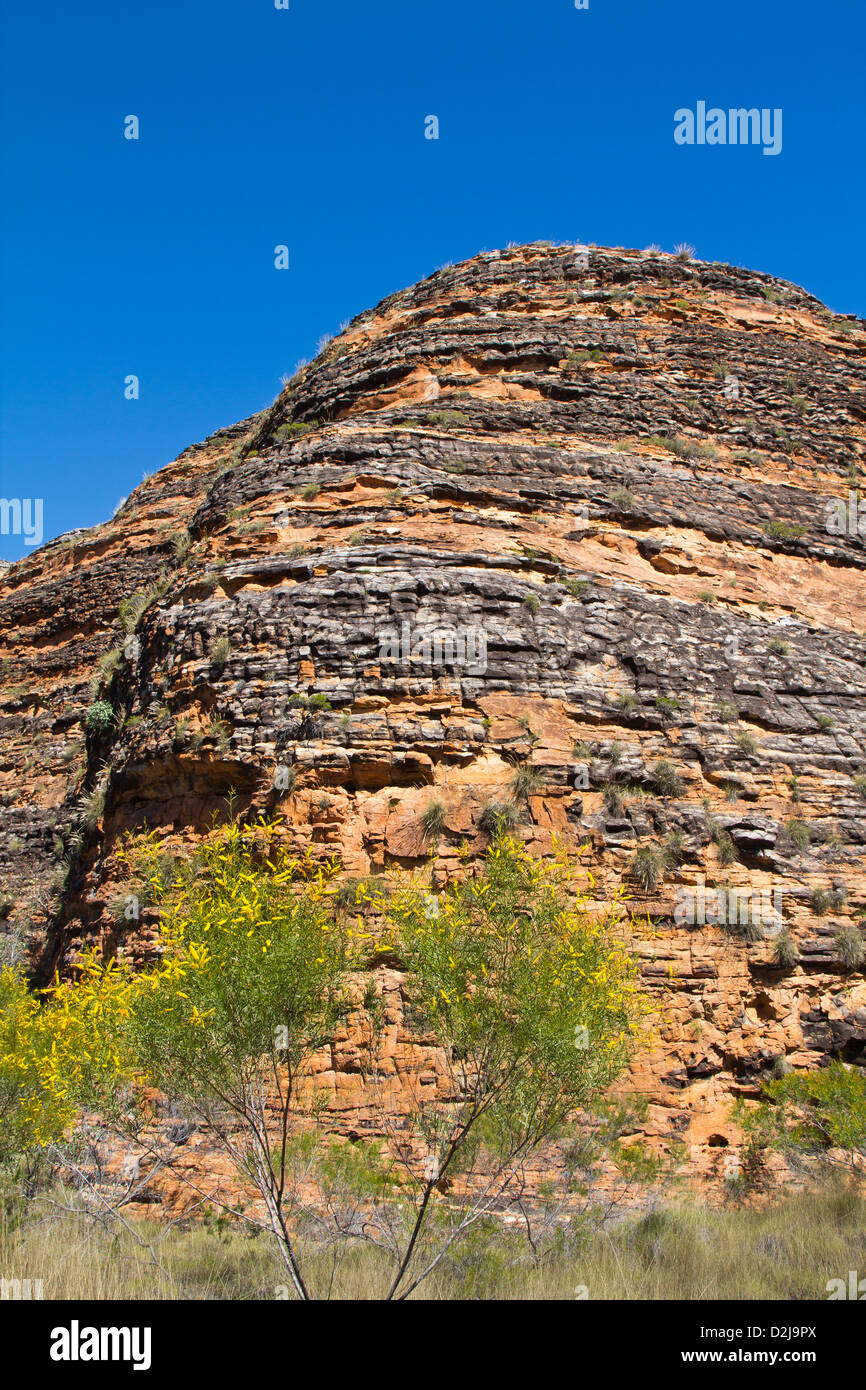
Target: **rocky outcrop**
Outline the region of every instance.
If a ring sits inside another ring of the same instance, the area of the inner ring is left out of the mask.
[[[833,1055],[866,1064],[866,985],[847,948],[866,904],[866,550],[856,524],[866,416],[866,332],[858,319],[833,314],[801,289],[761,274],[657,253],[537,245],[483,255],[437,274],[360,316],[285,388],[269,411],[215,435],[145,481],[107,525],[62,537],[0,575],[0,870],[6,929],[20,935],[35,979],[70,967],[85,940],[147,960],[156,932],[147,910],[126,916],[119,836],[145,824],[181,845],[200,834],[233,788],[239,808],[281,810],[298,844],[341,859],[350,876],[429,866],[436,889],[486,846],[484,807],[510,798],[515,768],[523,769],[520,832],[543,854],[556,837],[582,851],[600,904],[624,881],[646,988],[656,997],[655,1038],[635,1064],[633,1082],[652,1096],[647,1131],[661,1147],[683,1138],[708,1172],[731,1137],[730,1099],[752,1094],[779,1059],[812,1066]],[[433,797],[445,806],[445,827],[431,856],[420,818]],[[348,1115],[360,1104],[342,1084]]]

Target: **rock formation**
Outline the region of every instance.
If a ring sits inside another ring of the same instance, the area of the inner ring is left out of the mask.
[[[763,274],[668,254],[539,244],[486,254],[439,272],[360,315],[284,388],[271,409],[214,435],[144,481],[107,524],[59,538],[0,574],[0,916],[37,982],[72,966],[86,941],[147,961],[157,938],[153,913],[143,904],[130,916],[119,837],[145,824],[179,845],[195,840],[234,788],[238,808],[281,811],[297,840],[356,876],[431,865],[422,817],[434,797],[446,810],[431,867],[434,890],[460,869],[460,846],[483,853],[492,806],[510,801],[519,772],[519,832],[542,854],[556,837],[582,852],[599,904],[625,883],[643,977],[657,1010],[656,1039],[635,1062],[633,1082],[652,1098],[646,1130],[661,1146],[683,1139],[708,1172],[733,1136],[729,1106],[781,1063],[813,1067],[832,1055],[866,1065],[866,983],[857,963],[858,922],[866,904],[866,553],[857,520],[866,415],[865,324],[830,312],[803,290]]]

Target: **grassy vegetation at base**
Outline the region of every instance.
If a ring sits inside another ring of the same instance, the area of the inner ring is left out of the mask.
[[[594,1229],[589,1223],[560,1234],[547,1252],[535,1259],[522,1233],[489,1224],[452,1255],[416,1295],[427,1299],[574,1300],[582,1285],[591,1300],[827,1299],[827,1280],[847,1277],[848,1268],[866,1268],[866,1198],[842,1189],[793,1196],[760,1211],[671,1205]],[[0,1215],[0,1268],[5,1278],[42,1278],[47,1299],[275,1299],[285,1280],[264,1239],[242,1235],[218,1223],[185,1229],[148,1223],[116,1233],[78,1219],[54,1217],[45,1211],[16,1226]],[[346,1252],[334,1275],[331,1297],[358,1301],[382,1297],[389,1281],[389,1268],[370,1247],[356,1247]],[[331,1279],[332,1255],[323,1249],[313,1260],[314,1284],[322,1291]],[[150,1242],[165,1272],[161,1275],[145,1247]]]

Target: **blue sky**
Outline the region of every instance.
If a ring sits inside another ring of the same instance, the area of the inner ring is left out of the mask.
[[[294,366],[345,319],[442,265],[512,241],[577,240],[628,246],[694,244],[699,257],[742,264],[799,282],[839,311],[865,314],[862,70],[866,25],[862,0],[737,0],[690,7],[667,0],[591,0],[583,11],[570,0],[291,0],[288,12],[268,0],[33,0],[5,8],[0,65],[3,203],[0,226],[0,497],[44,498],[45,538],[105,519],[122,496],[192,442],[269,404]],[[674,111],[703,101],[715,106],[783,109],[783,148],[775,158],[754,147],[679,147],[673,141]],[[28,553],[20,536],[0,535],[0,558]],[[274,269],[275,245],[290,246],[291,269]],[[124,117],[140,118],[140,140],[124,140]],[[124,378],[140,378],[140,400],[124,399]],[[440,140],[424,139],[424,120],[439,116]]]

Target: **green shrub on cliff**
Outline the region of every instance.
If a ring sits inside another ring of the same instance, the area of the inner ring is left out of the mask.
[[[100,733],[110,727],[114,719],[114,709],[109,702],[102,700],[97,700],[86,709],[85,724],[88,730]]]
[[[765,1085],[763,1101],[755,1110],[740,1113],[747,1137],[757,1138],[761,1145],[785,1153],[791,1160],[806,1159],[824,1165],[841,1165],[856,1174],[866,1156],[866,1077],[860,1069],[836,1060],[827,1067],[812,1071],[794,1071]]]

